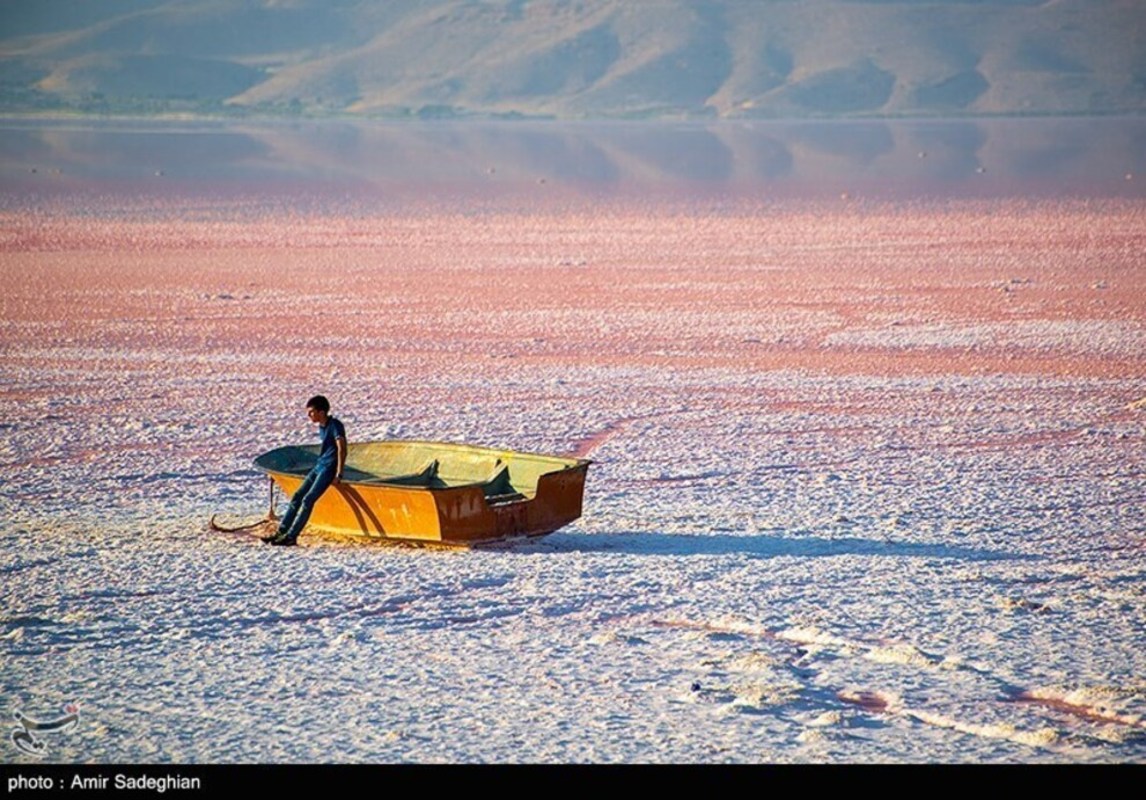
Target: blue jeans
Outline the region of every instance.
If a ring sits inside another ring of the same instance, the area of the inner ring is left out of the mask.
[[[332,483],[337,469],[332,465],[325,467],[317,466],[310,471],[292,497],[287,509],[278,527],[278,535],[293,539],[296,539],[307,523],[315,503]]]

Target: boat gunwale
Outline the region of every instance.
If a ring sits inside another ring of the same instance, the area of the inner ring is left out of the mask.
[[[588,468],[594,461],[577,456],[563,456],[546,453],[537,453],[448,441],[383,439],[356,442],[347,446],[364,445],[385,444],[441,447],[458,452],[475,452],[499,456],[514,455],[546,461],[560,462],[558,468],[538,474],[538,482],[542,477]],[[339,484],[343,485],[437,493],[443,493],[481,488],[492,482],[490,478],[443,486],[434,486],[394,482],[418,476],[419,472],[363,479],[341,478]],[[252,461],[255,468],[268,475],[280,475],[296,478],[304,478],[310,467],[298,472],[275,468],[260,463],[260,459],[282,450],[295,449],[317,453],[318,445],[312,444],[286,445],[263,452]]]

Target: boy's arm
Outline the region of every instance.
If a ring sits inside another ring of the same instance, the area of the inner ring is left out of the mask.
[[[337,467],[334,482],[336,483],[340,481],[342,477],[346,459],[347,451],[347,445],[345,437],[340,436],[336,438],[337,462]]]

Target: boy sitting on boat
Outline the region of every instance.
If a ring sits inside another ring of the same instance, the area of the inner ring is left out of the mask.
[[[263,537],[263,541],[276,546],[293,546],[309,519],[315,503],[328,488],[341,480],[346,460],[347,446],[345,430],[341,421],[329,414],[330,404],[325,396],[317,395],[307,401],[306,408],[309,419],[319,426],[318,432],[321,442],[318,460],[293,495],[286,511],[275,533]]]

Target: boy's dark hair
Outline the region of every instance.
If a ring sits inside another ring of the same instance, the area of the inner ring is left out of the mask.
[[[321,395],[317,395],[308,400],[305,408],[313,408],[318,411],[328,413],[330,409],[330,404],[327,398]]]

